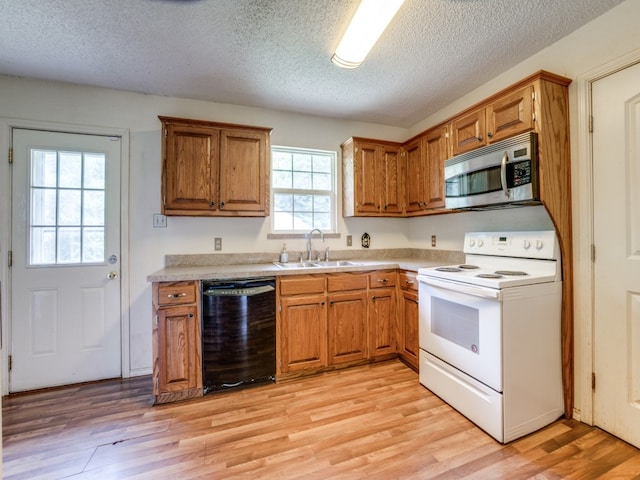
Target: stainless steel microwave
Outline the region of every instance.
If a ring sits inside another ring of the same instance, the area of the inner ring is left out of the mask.
[[[537,133],[530,132],[518,135],[446,160],[444,172],[445,182],[445,208],[487,208],[539,204],[537,146]]]

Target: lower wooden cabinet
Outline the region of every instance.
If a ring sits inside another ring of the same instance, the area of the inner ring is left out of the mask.
[[[320,295],[280,298],[280,341],[278,350],[280,354],[281,372],[286,373],[315,368],[319,368],[327,365],[327,352],[326,301],[325,294]]]
[[[396,306],[396,281],[397,273],[394,271],[382,271],[369,274],[369,340],[370,356],[377,357],[397,353],[397,330],[396,325],[397,321]]]
[[[347,292],[331,293],[328,298],[328,334],[329,364],[336,364],[366,359],[368,355],[367,340],[367,294],[366,289]]]
[[[165,282],[153,284],[153,327],[152,331],[153,343],[153,393],[156,403],[164,403],[203,395],[202,368],[199,282]]]
[[[401,358],[409,365],[417,371],[419,367],[419,320],[418,287],[415,272],[403,271],[399,273],[400,298],[399,305],[399,334],[398,338],[399,342],[399,353]]]

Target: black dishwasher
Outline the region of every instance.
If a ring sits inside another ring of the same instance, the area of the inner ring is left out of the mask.
[[[276,306],[275,289],[275,277],[260,277],[247,279],[202,282],[203,354],[203,380],[205,393],[275,381],[275,310]]]

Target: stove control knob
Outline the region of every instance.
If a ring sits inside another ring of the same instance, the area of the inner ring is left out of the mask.
[[[523,246],[525,250],[527,250],[529,249],[531,245],[530,241],[525,239],[523,243]]]
[[[478,247],[480,248],[482,247],[484,243],[482,239],[479,239],[478,242]]]
[[[544,244],[543,244],[542,240],[537,240],[536,243],[536,248],[537,250],[541,250],[542,249]]]
[[[469,245],[470,247],[474,247],[475,245],[475,241],[474,239],[470,239],[469,241]]]

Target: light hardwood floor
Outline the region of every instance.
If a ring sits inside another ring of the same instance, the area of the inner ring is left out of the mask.
[[[640,479],[640,451],[600,430],[575,421],[560,420],[545,429],[504,446],[495,441],[418,383],[417,374],[397,360],[338,371],[283,383],[217,394],[177,404],[152,406],[150,377],[116,380],[6,397],[3,401],[4,479],[156,479],[370,479]]]

